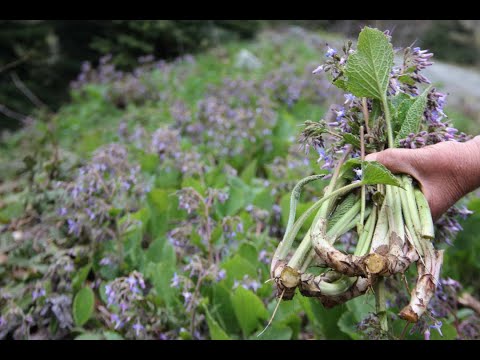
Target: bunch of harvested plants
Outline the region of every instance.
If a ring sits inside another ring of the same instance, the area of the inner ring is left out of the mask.
[[[350,42],[343,47],[343,54],[329,47],[326,55],[327,61],[316,69],[314,73],[326,72],[333,84],[346,92],[344,106],[332,106],[328,114],[328,120],[307,121],[301,137],[306,150],[314,148],[324,162],[323,168],[332,170],[328,175],[315,175],[304,178],[294,187],[291,197],[289,218],[283,239],[276,250],[271,263],[271,275],[276,284],[278,297],[287,300],[292,299],[297,288],[303,296],[318,298],[326,308],[332,307],[364,294],[370,289],[374,292],[382,331],[388,329],[385,307],[385,277],[402,274],[412,265],[416,265],[418,276],[409,304],[398,315],[409,323],[416,323],[425,312],[438,284],[444,251],[434,249],[435,228],[427,200],[415,180],[406,174],[395,175],[377,161],[364,161],[367,154],[395,147],[420,147],[442,141],[464,141],[468,138],[450,126],[443,111],[445,96],[437,91],[420,72],[429,65],[432,54],[418,48],[406,47],[401,63],[394,66],[394,52],[388,32],[366,27],[361,31],[355,51]],[[310,182],[329,178],[329,184],[325,188],[323,197],[296,219],[296,209],[303,187]],[[295,239],[307,219],[316,213],[311,226],[295,249]],[[339,240],[347,234],[357,240],[354,251],[348,251]],[[313,268],[324,269],[319,275],[309,272]]]

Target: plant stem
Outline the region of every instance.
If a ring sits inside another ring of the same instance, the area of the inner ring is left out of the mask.
[[[334,191],[328,195],[319,200],[303,213],[295,223],[290,232],[286,234],[284,240],[281,241],[284,242],[281,250],[277,255],[279,259],[284,259],[291,247],[296,236],[306,220],[316,210],[326,201],[336,196],[340,196],[345,194],[361,186],[363,184],[359,181],[358,183],[350,184],[339,189]]]
[[[380,321],[381,328],[384,332],[388,332],[388,319],[386,309],[386,302],[385,295],[386,291],[385,286],[385,278],[380,277],[374,286],[375,297],[376,303],[376,311]]]
[[[358,228],[358,232],[357,230],[359,236],[362,234],[364,226],[365,211],[366,199],[366,187],[364,184],[361,188],[361,201],[360,220]],[[362,125],[360,128],[360,141],[361,149],[362,171],[362,178],[363,176],[363,171],[364,169],[363,162],[365,159],[365,154],[364,133],[364,128]],[[367,114],[366,122],[367,120],[368,122],[368,110],[364,110]],[[365,103],[364,106],[366,105]]]
[[[415,189],[414,192],[417,205],[419,212],[420,219],[421,225],[421,234],[420,234],[423,238],[432,239],[434,238],[434,226],[432,218],[430,209],[427,201],[423,193],[419,189]]]
[[[382,106],[384,111],[387,130],[388,146],[388,147],[393,148],[394,148],[394,144],[393,131],[391,122],[391,118],[389,106],[387,100],[386,94],[385,94],[382,99]]]
[[[296,209],[297,204],[300,198],[301,192],[304,186],[311,182],[321,178],[325,175],[314,175],[305,178],[298,182],[295,186],[292,192],[290,202],[290,207],[289,216],[285,232],[284,237],[277,248],[274,255],[274,259],[281,260],[285,257],[289,250],[289,248],[285,251],[286,242],[284,241],[286,237],[290,232],[293,226],[295,221]],[[283,257],[279,255],[282,254],[285,253]],[[272,266],[274,266],[275,262],[272,262]]]

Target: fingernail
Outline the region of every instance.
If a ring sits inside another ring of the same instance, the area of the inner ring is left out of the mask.
[[[374,153],[367,155],[365,158],[366,161],[376,161],[377,157],[377,153]]]

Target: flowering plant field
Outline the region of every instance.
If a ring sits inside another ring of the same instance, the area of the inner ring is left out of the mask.
[[[351,131],[362,112],[359,98],[332,85],[328,74],[341,81],[341,69],[351,52],[339,39],[294,28],[281,32],[263,32],[254,43],[232,43],[197,56],[184,56],[172,62],[158,61],[147,55],[132,72],[121,72],[104,56],[96,67],[86,62],[71,87],[72,101],[54,114],[40,110],[21,131],[4,134],[1,141],[0,168],[0,339],[365,339],[369,338],[444,339],[471,339],[480,337],[480,315],[459,301],[464,292],[473,293],[480,291],[477,274],[480,266],[471,249],[478,215],[462,221],[471,211],[461,206],[451,209],[437,224],[439,247],[446,247],[444,270],[424,316],[409,329],[397,314],[410,302],[402,275],[388,276],[385,315],[392,326],[385,332],[375,308],[375,295],[370,292],[328,310],[318,300],[300,296],[279,305],[271,325],[262,333],[277,304],[270,268],[275,250],[290,223],[291,191],[300,179],[315,174],[323,180],[307,183],[298,197],[297,214],[303,214],[321,198],[331,172],[355,137],[326,145],[320,142],[319,130],[334,137]],[[407,130],[398,145],[411,148],[446,140],[463,141],[468,138],[444,115],[446,95],[437,90],[426,93],[424,117],[433,127],[411,135]],[[403,55],[403,65],[393,67],[388,86],[389,95],[408,94],[398,105],[414,96],[421,97],[418,86],[429,82],[420,72],[430,64],[431,54],[418,48],[408,48]],[[311,213],[296,229],[300,239],[307,234],[315,216]],[[354,236],[339,238],[346,253],[357,244]],[[471,198],[470,209],[480,209],[479,199]],[[416,273],[408,268],[404,278],[415,279]],[[358,181],[363,176],[356,167]]]

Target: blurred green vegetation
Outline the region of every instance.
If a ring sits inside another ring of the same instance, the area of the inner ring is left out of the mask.
[[[17,128],[23,115],[29,115],[35,106],[19,87],[18,82],[22,83],[51,108],[56,109],[69,98],[68,84],[74,79],[84,61],[96,62],[102,55],[112,54],[114,63],[122,70],[131,70],[137,65],[139,57],[151,54],[158,58],[170,59],[184,53],[193,53],[234,40],[253,38],[258,31],[267,27],[279,28],[299,26],[311,29],[338,32],[352,37],[365,24],[393,30],[395,34],[395,41],[402,44],[415,40],[418,45],[433,51],[438,59],[466,64],[476,64],[479,53],[479,23],[471,20],[446,20],[438,21],[424,20],[420,22],[412,20],[140,20],[0,20],[0,104],[11,110],[6,116],[5,111],[0,111],[0,128]]]

